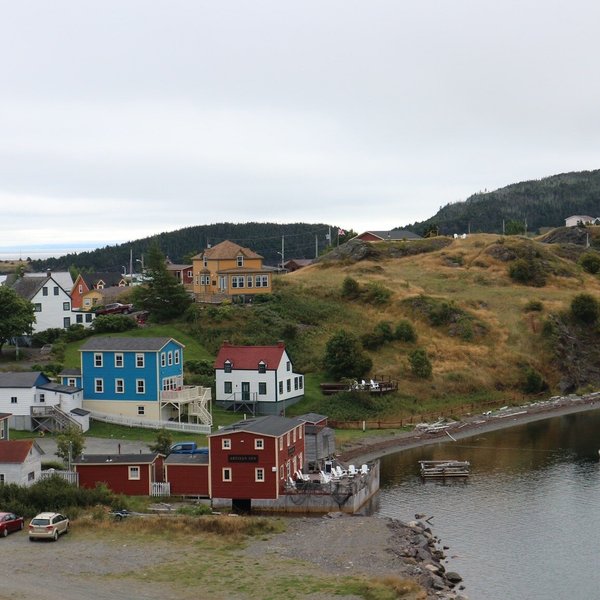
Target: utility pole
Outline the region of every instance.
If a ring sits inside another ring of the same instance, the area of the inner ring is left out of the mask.
[[[281,250],[281,261],[282,259],[281,267],[282,271],[284,267],[285,258],[284,260],[284,251],[285,253],[284,246],[284,235],[282,235]]]
[[[318,234],[315,234],[315,259],[318,258]]]
[[[502,219],[502,234],[505,235],[505,219]]]

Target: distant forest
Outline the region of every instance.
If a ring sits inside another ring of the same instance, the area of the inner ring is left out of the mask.
[[[403,227],[421,235],[431,228],[437,226],[440,234],[449,235],[469,232],[502,233],[503,219],[505,224],[512,220],[526,223],[528,231],[538,232],[540,227],[555,227],[564,226],[566,218],[573,215],[588,215],[594,217],[600,217],[600,170],[560,174],[538,180],[527,181],[510,185],[492,192],[474,194],[465,201],[445,205],[432,218]]]
[[[241,224],[227,223],[193,226],[113,246],[108,246],[91,251],[67,254],[62,257],[31,261],[32,268],[38,272],[46,269],[65,270],[73,266],[79,270],[104,271],[123,271],[124,266],[129,272],[130,252],[133,256],[133,271],[139,271],[142,258],[147,252],[152,242],[156,239],[161,250],[173,263],[180,264],[188,261],[190,257],[226,239],[253,250],[264,257],[265,265],[275,265],[281,261],[282,235],[284,240],[284,260],[295,258],[313,258],[329,244],[327,237],[331,226],[332,237],[335,244],[337,227],[321,224],[296,223],[292,224],[258,223],[252,222]]]

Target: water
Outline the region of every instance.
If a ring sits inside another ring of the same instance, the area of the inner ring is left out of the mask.
[[[459,572],[463,577],[470,600],[587,600],[600,599],[600,485],[600,410],[539,421],[462,440],[405,451],[381,459],[381,490],[376,513],[404,520],[414,520],[416,512],[432,516],[433,531],[448,547],[446,568]],[[471,461],[471,476],[467,481],[423,482],[419,476],[418,459],[451,459]]]

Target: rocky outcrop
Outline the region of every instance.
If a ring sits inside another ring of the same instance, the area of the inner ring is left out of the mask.
[[[443,563],[446,558],[444,550],[449,547],[440,547],[439,540],[433,533],[429,525],[422,521],[413,521],[406,523],[390,519],[389,527],[393,532],[392,541],[394,545],[388,549],[404,562],[408,569],[407,574],[416,580],[428,593],[428,598],[435,598],[445,600],[466,600],[467,597],[461,594],[463,587],[458,585],[462,582],[462,577],[454,571],[447,571]]]

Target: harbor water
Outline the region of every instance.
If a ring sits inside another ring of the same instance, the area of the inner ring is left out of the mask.
[[[442,545],[448,546],[446,567],[461,574],[465,588],[464,593],[472,600],[600,600],[600,409],[548,419],[479,435],[456,442],[440,443],[386,456],[381,459],[381,489],[375,513],[405,521],[414,520],[416,514],[424,514],[430,521],[434,535],[440,537]],[[423,481],[419,474],[419,460],[440,460],[453,459],[471,462],[471,474],[466,480]]]

